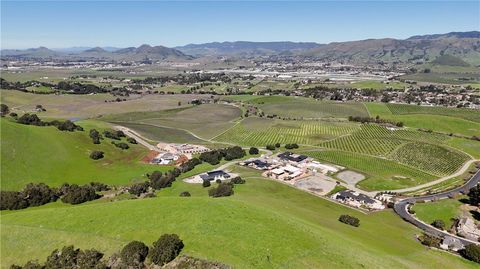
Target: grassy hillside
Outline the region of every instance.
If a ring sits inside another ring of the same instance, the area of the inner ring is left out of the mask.
[[[254,179],[259,174],[245,168],[237,169],[247,180],[247,184],[235,187],[235,196],[215,199],[206,196],[206,190],[199,186],[176,181],[173,187],[160,191],[157,198],[123,201],[111,203],[93,203],[77,206],[67,206],[60,204],[14,212],[2,212],[1,234],[2,268],[6,268],[13,262],[22,263],[31,258],[43,259],[53,249],[70,243],[83,248],[94,247],[110,254],[131,240],[140,240],[150,244],[162,233],[178,233],[186,245],[183,253],[213,260],[218,260],[239,268],[476,268],[473,263],[452,255],[423,247],[413,236],[420,232],[390,211],[366,215],[276,182]],[[360,227],[356,228],[340,223],[337,217],[346,213],[360,218]],[[189,190],[194,195],[190,198],[178,197],[179,191]]]
[[[47,127],[29,126],[15,123],[5,119],[1,119],[1,186],[2,190],[19,190],[26,184],[32,182],[43,182],[52,186],[58,186],[66,182],[83,184],[93,181],[98,181],[114,185],[126,184],[136,180],[144,178],[144,174],[155,169],[164,170],[169,168],[163,167],[156,167],[138,162],[148,152],[143,146],[130,144],[130,149],[123,151],[110,143],[110,139],[105,139],[98,145],[94,145],[88,135],[89,129],[94,128],[100,131],[109,128],[107,124],[95,121],[82,121],[78,123],[86,129],[82,132],[62,132],[54,127]],[[95,161],[89,158],[89,153],[94,150],[100,150],[105,152],[105,158]]]

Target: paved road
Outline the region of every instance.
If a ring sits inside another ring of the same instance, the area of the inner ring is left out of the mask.
[[[447,199],[452,196],[456,194],[465,193],[472,188],[477,185],[480,181],[480,170],[465,184],[457,188],[442,193],[430,195],[419,197],[415,197],[404,199],[395,203],[394,208],[395,212],[399,215],[405,220],[409,222],[428,233],[438,237],[442,238],[448,235],[449,236],[456,238],[461,241],[464,245],[473,244],[479,244],[479,242],[474,241],[454,235],[444,231],[438,229],[430,225],[425,223],[418,219],[413,215],[408,212],[408,206],[420,201],[430,201],[434,200]]]

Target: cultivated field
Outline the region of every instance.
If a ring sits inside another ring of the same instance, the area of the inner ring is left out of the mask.
[[[368,111],[362,103],[344,103],[321,101],[317,101],[313,99],[300,97],[272,96],[268,96],[266,97],[261,97],[250,100],[252,104],[259,107],[265,114],[272,115],[277,115],[281,117],[298,118],[347,118],[350,116],[368,116]]]
[[[127,99],[127,101],[119,102],[104,102],[107,101],[113,101],[117,98],[108,94],[82,95],[77,95],[67,94],[61,95],[25,93],[11,90],[2,90],[1,99],[1,103],[8,105],[11,111],[18,114],[29,113],[35,113],[35,106],[40,104],[48,111],[39,113],[40,116],[51,118],[79,118],[83,119],[97,117],[104,115],[114,114],[137,111],[154,111],[178,108],[178,102],[181,102],[182,106],[189,106],[187,103],[202,96],[195,95],[158,95],[138,96],[122,97]]]
[[[367,178],[358,183],[358,187],[367,190],[385,190],[405,188],[428,182],[436,178],[434,176],[409,166],[403,165],[394,161],[390,160],[357,153],[334,150],[313,150],[309,151],[302,151],[300,152],[318,160],[336,164],[349,168],[364,174]]]
[[[234,125],[236,120],[241,116],[241,109],[231,105],[215,104],[205,104],[198,106],[163,111],[149,112],[137,112],[115,115],[103,118],[105,120],[115,122],[128,122],[145,124],[151,126],[164,127],[168,127],[182,130],[186,130],[204,139],[209,139],[221,133]]]
[[[268,119],[252,117],[248,117],[243,120],[230,129],[214,139],[218,141],[233,143],[248,146],[264,146],[268,144],[274,144],[278,142],[282,144],[289,143],[294,143],[310,145],[316,145],[323,141],[351,133],[358,129],[359,125],[346,122],[305,121],[279,120]]]

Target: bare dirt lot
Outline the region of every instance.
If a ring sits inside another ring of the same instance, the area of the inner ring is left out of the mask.
[[[355,186],[357,183],[365,179],[365,177],[364,175],[353,171],[347,170],[345,171],[343,171],[337,174],[337,178],[338,178],[346,182],[347,184]]]
[[[302,189],[322,195],[324,195],[328,193],[335,188],[336,184],[335,180],[329,177],[322,174],[317,174],[319,175],[312,176],[305,178],[303,178],[299,180],[294,183],[294,186],[300,189]]]

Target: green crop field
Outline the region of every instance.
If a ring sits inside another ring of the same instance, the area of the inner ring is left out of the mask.
[[[368,116],[368,111],[362,103],[345,103],[321,101],[317,101],[313,99],[300,97],[272,96],[268,96],[266,97],[261,97],[251,100],[252,103],[257,106],[267,114],[270,115],[277,115],[281,117],[300,118],[347,118],[350,116]]]
[[[386,104],[380,103],[365,103],[369,112],[372,117],[379,116],[384,119],[392,120],[397,122],[399,121],[403,122],[406,127],[429,129],[438,132],[449,134],[456,134],[468,136],[471,136],[480,134],[480,123],[469,120],[456,116],[450,116],[438,115],[434,113],[430,114],[393,114],[392,113]],[[400,111],[394,110],[397,113]]]
[[[180,129],[187,130],[204,139],[209,139],[221,133],[234,125],[235,121],[241,116],[241,110],[235,106],[219,104],[204,104],[202,105],[171,110],[151,112],[137,112],[121,114],[105,117],[104,120],[113,122],[117,121],[124,122],[140,123],[149,125],[162,127],[162,126]]]
[[[388,156],[392,159],[404,164],[406,164],[435,175],[442,176],[452,174],[468,160],[470,159],[469,156],[463,153],[432,144],[414,142],[405,144],[403,145]]]
[[[291,143],[314,145],[326,140],[351,133],[359,128],[357,124],[319,121],[296,121],[276,120],[251,117],[245,119],[224,133],[213,139],[218,141],[234,143],[247,146],[264,146],[269,144],[282,143],[280,144]]]
[[[400,164],[394,161],[370,156],[351,152],[332,150],[318,150],[316,151],[301,151],[302,153],[312,157],[320,161],[324,161],[340,165],[359,172],[365,175],[366,179],[358,183],[359,187],[366,190],[387,190],[405,188],[428,182],[436,178],[432,175],[411,167]]]
[[[379,156],[386,156],[407,141],[419,141],[433,143],[439,143],[449,138],[439,135],[438,135],[415,131],[400,129],[402,130],[390,130],[382,126],[371,124],[362,125],[359,130],[355,131],[352,135],[344,136],[320,144],[320,146],[329,148]]]
[[[451,108],[437,106],[433,107],[413,105],[399,104],[394,104],[388,103],[390,104],[386,104],[389,110],[394,114],[428,114],[449,116],[461,118],[472,121],[480,122],[480,113],[478,113],[478,110],[471,109]]]
[[[159,191],[157,198],[130,200],[107,203],[92,202],[82,205],[70,206],[59,203],[13,212],[2,212],[1,232],[2,268],[6,268],[13,263],[23,263],[32,258],[42,261],[54,249],[69,244],[84,248],[96,248],[110,255],[131,240],[140,240],[150,244],[164,233],[177,233],[184,240],[185,248],[182,253],[223,262],[238,268],[385,268],[475,268],[475,264],[459,257],[426,248],[419,244],[414,237],[420,232],[394,214],[391,210],[366,215],[276,182],[250,178],[259,172],[245,174],[240,167],[238,171],[247,179],[247,184],[235,187],[235,195],[227,198],[208,198],[206,189],[199,186],[176,181],[173,187]],[[341,223],[337,220],[340,214],[349,214],[359,218],[361,225],[357,229]],[[189,198],[178,197],[179,192],[189,190],[193,196]]]
[[[21,125],[2,118],[1,123],[1,190],[18,190],[31,182],[42,182],[52,186],[59,186],[65,182],[81,184],[98,181],[113,185],[124,185],[139,180],[145,180],[144,174],[156,170],[166,170],[170,167],[155,167],[146,164],[142,164],[139,160],[145,156],[148,151],[141,145],[131,145],[130,149],[122,151],[111,144],[109,139],[105,139],[98,145],[94,145],[88,134],[89,128],[95,128],[100,131],[110,127],[104,123],[95,121],[85,121],[77,123],[86,129],[82,132],[63,132],[53,127],[44,127]],[[105,158],[95,161],[89,158],[89,154],[94,150],[105,151]]]
[[[480,141],[470,140],[461,138],[457,138],[453,137],[446,142],[450,146],[460,150],[473,156],[473,158],[480,159]]]

